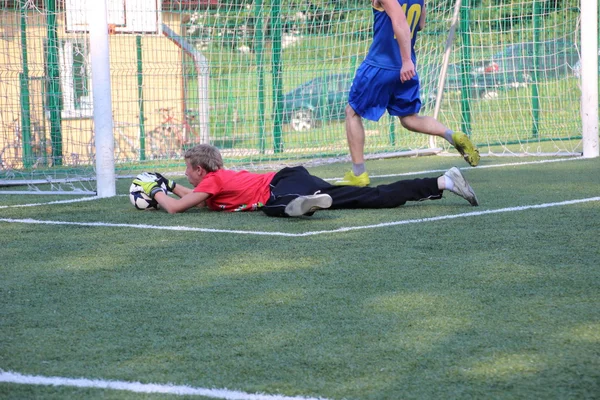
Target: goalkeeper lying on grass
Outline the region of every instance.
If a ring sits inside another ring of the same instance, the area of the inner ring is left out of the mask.
[[[304,167],[286,167],[279,171],[260,174],[246,171],[234,171],[224,169],[221,155],[218,149],[210,145],[201,144],[187,150],[184,156],[186,165],[185,174],[193,189],[175,183],[159,174],[147,174],[133,181],[142,187],[145,193],[154,199],[169,213],[178,213],[197,206],[205,206],[216,211],[251,211],[260,210],[269,216],[284,217],[310,216],[319,209],[393,208],[404,204],[408,201],[415,201],[441,199],[444,190],[448,190],[467,200],[473,207],[478,205],[476,195],[458,168],[454,167],[436,178],[410,179],[373,187],[336,186],[310,174]],[[168,191],[173,193],[180,198],[168,196]]]

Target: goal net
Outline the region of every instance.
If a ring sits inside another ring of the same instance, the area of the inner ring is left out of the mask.
[[[229,167],[258,168],[275,164],[323,162],[348,159],[343,113],[353,75],[369,48],[372,30],[372,9],[369,2],[355,0],[327,1],[222,0],[106,0],[111,83],[112,115],[99,116],[113,121],[115,176],[131,176],[145,170],[182,171],[184,150],[198,143],[210,143],[220,148]],[[416,52],[421,83],[422,115],[434,115],[436,101],[441,101],[437,118],[452,129],[465,131],[486,155],[520,154],[543,155],[581,154],[582,143],[580,105],[579,42],[580,0],[462,0],[441,97],[436,94],[456,0],[427,0],[427,25],[418,35]],[[94,132],[91,51],[86,3],[97,0],[15,0],[2,2],[0,45],[2,49],[0,84],[0,186],[28,190],[96,192],[96,149]],[[386,114],[377,122],[365,121],[367,156],[454,153],[445,142],[405,130],[398,121]]]

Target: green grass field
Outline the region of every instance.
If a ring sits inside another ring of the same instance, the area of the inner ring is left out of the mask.
[[[476,208],[449,192],[442,200],[409,204],[393,210],[330,210],[302,219],[273,219],[259,212],[224,214],[201,210],[175,215],[135,210],[125,195],[130,181],[118,181],[119,197],[68,202],[82,196],[0,195],[0,399],[165,399],[187,394],[186,398],[283,399],[294,398],[353,399],[447,399],[486,398],[593,399],[600,395],[600,246],[600,160],[485,157],[478,168],[468,168],[457,156],[376,160],[367,162],[374,184],[422,176],[436,176],[455,164],[464,169],[482,204]],[[310,168],[312,173],[325,178],[340,177],[348,163]]]

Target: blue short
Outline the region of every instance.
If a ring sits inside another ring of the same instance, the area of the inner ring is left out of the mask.
[[[390,115],[400,117],[418,113],[421,107],[419,78],[417,74],[410,80],[403,83],[400,80],[400,71],[379,68],[363,62],[357,70],[350,90],[348,102],[357,114],[366,119],[374,121],[378,121],[384,113],[386,109]]]

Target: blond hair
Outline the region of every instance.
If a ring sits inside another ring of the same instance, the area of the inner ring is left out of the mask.
[[[207,144],[199,144],[187,150],[184,155],[185,160],[189,161],[192,167],[200,166],[208,172],[213,172],[223,168],[223,161],[219,150],[214,146]]]

